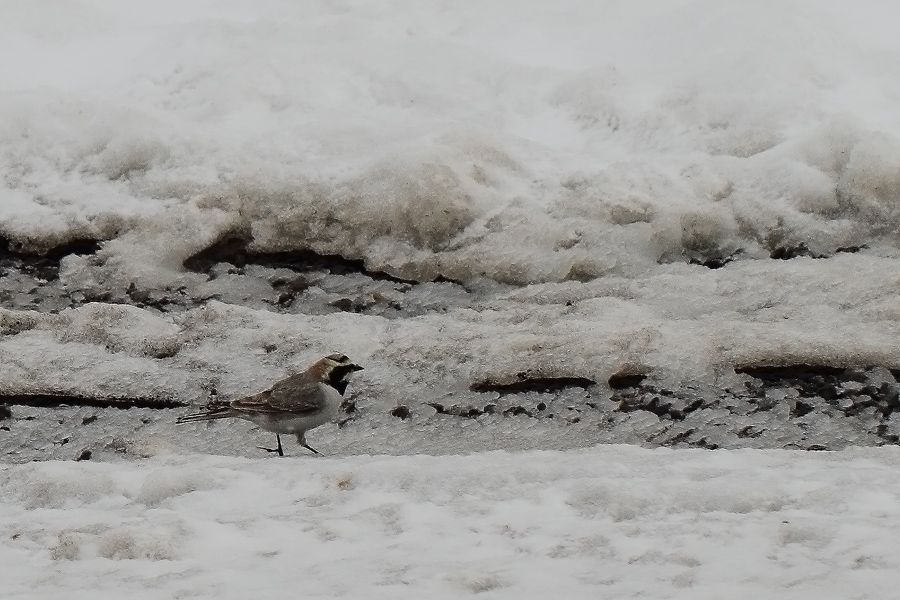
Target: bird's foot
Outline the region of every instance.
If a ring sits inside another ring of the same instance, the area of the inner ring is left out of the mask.
[[[271,453],[274,452],[283,457],[284,456],[283,451],[282,444],[280,439],[280,435],[276,434],[277,444],[277,448],[271,449],[263,447],[257,447]]]
[[[257,446],[257,448],[265,451],[269,453],[276,453],[280,456],[284,456],[283,451],[281,448],[268,448],[260,446]]]
[[[309,450],[315,454],[318,455],[321,453],[310,446],[306,444],[301,444],[301,446]]]

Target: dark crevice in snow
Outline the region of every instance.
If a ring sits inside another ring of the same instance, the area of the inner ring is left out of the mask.
[[[575,376],[541,377],[530,376],[526,372],[517,373],[517,380],[510,382],[484,380],[473,383],[470,387],[471,391],[482,392],[497,392],[501,394],[508,394],[532,391],[537,392],[551,392],[573,387],[584,388],[596,385],[596,381],[585,377]]]
[[[50,393],[46,394],[35,393],[9,394],[2,393],[0,397],[0,405],[5,406],[8,413],[10,406],[18,405],[44,408],[63,407],[86,407],[127,409],[132,408],[168,409],[188,406],[186,402],[163,398],[139,397],[96,397],[73,394]]]
[[[813,251],[803,242],[793,246],[779,246],[774,248],[769,256],[773,259],[788,260],[799,257],[807,257],[815,259],[825,259],[830,258],[837,254],[844,253],[857,253],[868,248],[866,244],[845,246],[836,248],[832,254],[817,252]]]
[[[836,253],[857,253],[868,248],[869,245],[863,244],[861,245],[856,245],[850,246],[840,247],[835,250]]]
[[[206,248],[186,259],[182,264],[186,269],[196,272],[207,272],[217,263],[229,263],[240,268],[252,264],[273,268],[285,268],[300,272],[318,270],[326,270],[333,274],[344,274],[361,273],[373,279],[402,283],[413,284],[417,281],[399,278],[381,271],[368,270],[362,260],[345,258],[339,255],[320,254],[309,249],[302,249],[280,252],[252,252],[249,248],[253,240],[247,236],[234,233],[230,233]]]
[[[827,258],[827,255],[816,253],[811,250],[804,242],[793,246],[779,246],[773,249],[770,254],[770,258],[780,260],[788,260],[799,257],[808,257],[818,259]]]
[[[723,267],[727,264],[732,262],[745,252],[742,248],[728,254],[716,252],[707,255],[703,255],[697,254],[689,256],[689,264],[698,265],[711,269],[718,269]]]
[[[60,260],[66,256],[73,254],[95,254],[100,248],[100,241],[93,239],[76,239],[51,247],[41,250],[34,250],[0,235],[0,276],[4,275],[9,269],[14,268],[26,274],[50,281],[58,278]]]

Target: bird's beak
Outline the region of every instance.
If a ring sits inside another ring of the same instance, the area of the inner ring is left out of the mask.
[[[354,364],[350,366],[351,367],[353,371],[359,371],[364,370],[364,368],[358,365]]]

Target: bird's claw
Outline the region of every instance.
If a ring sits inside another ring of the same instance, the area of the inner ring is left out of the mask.
[[[269,453],[277,453],[279,456],[283,456],[283,450],[280,448],[268,448],[260,446],[257,446],[257,448],[265,451]]]

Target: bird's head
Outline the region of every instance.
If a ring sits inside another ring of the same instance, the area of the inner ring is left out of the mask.
[[[349,382],[349,375],[364,368],[352,362],[345,354],[335,353],[322,358],[313,366],[322,381],[332,386],[342,395],[343,395]]]

